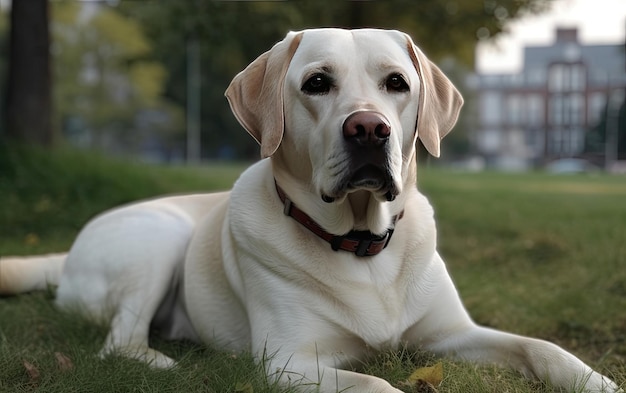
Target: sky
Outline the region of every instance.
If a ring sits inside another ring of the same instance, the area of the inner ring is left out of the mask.
[[[479,43],[476,53],[476,70],[481,73],[507,73],[518,72],[521,68],[523,47],[530,45],[550,45],[554,40],[556,27],[577,27],[580,41],[584,44],[623,44],[626,36],[626,0],[554,0],[553,4],[548,12],[542,14],[525,17],[509,24],[509,33],[503,33],[487,43]]]

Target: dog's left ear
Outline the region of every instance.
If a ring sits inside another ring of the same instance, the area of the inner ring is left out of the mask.
[[[238,121],[261,146],[261,154],[263,158],[270,157],[278,149],[283,137],[284,125],[283,89],[285,76],[289,65],[301,39],[301,33],[290,32],[283,40],[274,45],[271,49],[260,56],[241,72],[235,76],[225,93],[234,114]]]
[[[440,141],[452,129],[456,122],[464,99],[452,83],[435,64],[431,62],[413,42],[410,37],[406,35],[408,51],[420,78],[421,85],[420,90],[416,136],[420,139],[430,154],[436,157],[440,156]]]

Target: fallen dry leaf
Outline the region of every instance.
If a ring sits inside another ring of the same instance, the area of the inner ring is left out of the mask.
[[[37,234],[33,233],[29,233],[25,236],[24,241],[25,244],[30,246],[39,244],[40,240],[39,236]]]
[[[439,362],[434,365],[429,367],[424,367],[416,369],[409,377],[407,381],[409,384],[413,384],[421,380],[430,384],[434,386],[439,386],[443,379],[443,366],[441,362]]]
[[[60,370],[60,371],[65,372],[70,371],[74,369],[74,367],[73,363],[69,357],[64,354],[59,352],[55,352],[54,354],[56,359],[57,365]]]
[[[412,392],[421,393],[436,393],[438,392],[436,388],[440,385],[443,380],[443,364],[440,362],[432,366],[419,368],[412,373],[407,380],[401,383],[401,384],[410,388]]]
[[[32,383],[36,383],[39,379],[40,377],[40,373],[38,369],[31,363],[27,361],[23,361],[23,365],[30,379],[31,384]]]

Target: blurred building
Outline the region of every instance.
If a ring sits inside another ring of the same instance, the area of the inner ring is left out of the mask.
[[[479,154],[483,155],[491,166],[512,169],[524,169],[543,164],[554,159],[578,157],[584,152],[586,132],[599,123],[606,114],[606,106],[615,90],[626,88],[626,57],[624,44],[608,45],[583,45],[579,42],[577,28],[557,28],[555,42],[547,46],[529,46],[524,48],[523,68],[518,74],[476,74],[473,84],[476,91],[477,123],[476,131],[472,136],[472,141]]]

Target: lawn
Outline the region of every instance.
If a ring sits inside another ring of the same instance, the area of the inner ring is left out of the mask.
[[[583,176],[554,176],[543,174],[466,174],[422,167],[419,172],[419,187],[434,204],[439,227],[439,248],[471,314],[481,324],[555,341],[624,386],[626,379],[626,178],[605,175]],[[112,357],[100,360],[96,355],[106,331],[74,315],[58,313],[51,304],[53,289],[47,292],[0,299],[0,392],[256,392],[285,391],[268,384],[263,377],[262,365],[256,366],[249,354],[233,354],[183,342],[166,342],[155,338],[153,345],[180,361],[180,367],[170,371],[153,370],[134,361]],[[211,165],[200,168],[147,166],[68,151],[45,153],[28,149],[0,150],[0,255],[23,254],[66,250],[85,220],[108,207],[155,195],[229,188],[245,165]],[[512,371],[443,360],[444,378],[438,392],[553,392],[548,386],[525,380]],[[402,351],[385,353],[361,366],[364,371],[382,376],[399,386],[415,368],[440,361],[422,353],[414,354]]]

